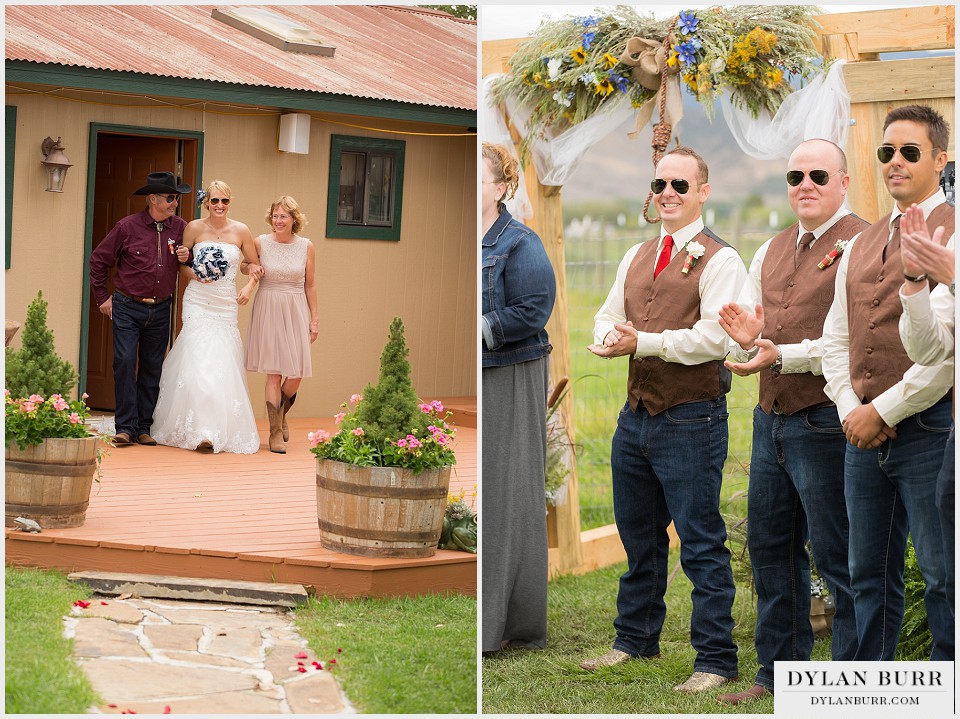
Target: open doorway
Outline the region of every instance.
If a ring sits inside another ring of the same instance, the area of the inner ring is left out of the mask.
[[[131,134],[93,129],[95,148],[92,199],[88,211],[92,213],[92,234],[90,248],[91,253],[120,219],[143,209],[146,197],[132,194],[145,184],[147,175],[152,172],[168,170],[174,172],[178,182],[186,182],[192,186],[196,184],[200,138],[142,134]],[[113,358],[112,326],[108,318],[101,314],[91,296],[86,312],[87,332],[85,391],[90,395],[89,404],[94,409],[110,411],[116,409],[112,368]],[[188,222],[196,217],[196,207],[192,196],[185,195],[177,213]],[[182,286],[177,292],[170,320],[179,328],[179,304],[183,290]],[[113,292],[112,274],[107,288]],[[171,331],[171,342],[176,334]]]

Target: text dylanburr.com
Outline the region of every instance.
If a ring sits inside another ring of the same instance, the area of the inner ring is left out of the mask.
[[[775,667],[774,716],[786,719],[835,718],[839,719],[925,717],[929,718],[955,716],[955,667],[953,662],[925,661],[897,662],[791,662],[777,661]]]

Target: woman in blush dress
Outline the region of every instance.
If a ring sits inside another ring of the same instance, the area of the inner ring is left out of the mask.
[[[274,232],[259,236],[254,241],[264,272],[252,309],[246,349],[246,369],[266,374],[265,399],[270,428],[269,451],[284,454],[289,435],[286,416],[293,405],[302,379],[312,375],[311,345],[318,337],[318,315],[317,294],[314,274],[315,252],[312,242],[298,234],[307,221],[294,198],[284,195],[271,205],[265,219]],[[248,271],[244,263],[240,271]]]
[[[193,251],[193,271],[185,270],[191,277],[183,298],[182,329],[163,364],[159,395],[151,434],[159,444],[190,449],[207,448],[217,452],[254,453],[259,450],[260,442],[248,393],[243,362],[243,349],[238,327],[238,306],[248,302],[258,276],[262,274],[252,236],[247,225],[228,218],[231,190],[223,181],[213,181],[207,188],[204,203],[209,216],[189,222],[184,232],[183,244]],[[236,278],[241,256],[253,263],[249,281],[237,294]]]

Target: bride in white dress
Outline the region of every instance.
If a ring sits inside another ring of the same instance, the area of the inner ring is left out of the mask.
[[[214,452],[257,453],[260,441],[247,389],[242,343],[238,327],[238,305],[246,304],[262,271],[249,227],[227,217],[231,194],[229,187],[221,181],[213,181],[207,189],[204,204],[210,215],[187,224],[182,243],[193,250],[194,259],[192,276],[183,297],[182,329],[163,364],[159,396],[151,432],[159,444],[189,449],[212,448]],[[250,279],[238,295],[235,280],[241,259],[253,263]]]

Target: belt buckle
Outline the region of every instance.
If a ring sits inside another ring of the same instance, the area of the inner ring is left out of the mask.
[[[157,303],[157,300],[154,298],[139,298],[140,301],[145,304],[149,305],[153,305]]]
[[[779,403],[775,401],[772,406],[772,410],[774,414],[781,415],[785,414],[782,408],[779,404]]]

